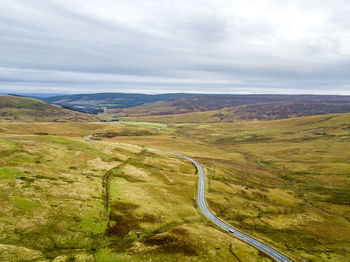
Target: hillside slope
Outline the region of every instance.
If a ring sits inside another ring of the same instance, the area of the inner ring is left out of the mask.
[[[239,228],[296,257],[293,261],[323,261],[331,262],[350,261],[350,189],[350,114],[321,115],[269,121],[244,121],[229,123],[195,123],[196,119],[203,121],[202,115],[209,112],[201,112],[178,115],[152,116],[164,119],[191,115],[193,122],[173,125],[169,123],[166,129],[160,131],[159,135],[142,137],[117,137],[112,140],[116,142],[142,145],[154,148],[162,148],[195,157],[196,161],[207,169],[207,205],[219,217],[230,224]],[[248,261],[242,257],[240,261]]]
[[[73,111],[49,104],[43,101],[36,99],[23,97],[19,97],[6,95],[0,95],[0,121],[16,121],[35,122],[58,121],[56,122],[77,121],[97,121],[99,118],[96,116]]]
[[[328,114],[339,113],[345,113],[350,112],[350,103],[339,102],[329,101],[311,101],[309,102],[287,102],[269,103],[246,105],[239,106],[231,108],[228,108],[221,110],[219,115],[216,115],[223,121],[246,120],[274,120],[286,118],[290,118],[307,116]]]
[[[43,99],[50,103],[60,105],[65,107],[92,113],[103,112],[104,108],[125,108],[144,104],[162,100],[173,99],[177,98],[182,97],[194,96],[194,94],[160,94],[156,95],[140,94],[116,93],[99,93],[95,94],[84,94],[68,95],[56,96]]]
[[[0,125],[0,179],[1,189],[0,200],[1,204],[0,221],[0,261],[23,262],[28,261],[66,261],[104,262],[111,261],[182,261],[186,262],[205,261],[211,262],[222,261],[230,261],[235,257],[249,257],[249,261],[266,262],[271,261],[252,247],[212,227],[198,214],[193,200],[197,178],[195,168],[188,162],[161,151],[146,150],[144,147],[124,144],[83,142],[83,136],[95,132],[129,136],[126,131],[136,131],[147,135],[152,129],[105,123],[2,123]],[[48,135],[35,135],[45,131]]]
[[[208,95],[202,96],[180,98],[157,102],[124,109],[116,109],[108,111],[119,116],[145,116],[166,115],[181,114],[212,111],[211,118],[216,119],[213,121],[253,120],[255,119],[262,120],[268,120],[304,116],[333,113],[345,113],[350,112],[350,96],[324,96],[302,95],[295,95],[291,96],[285,95]]]

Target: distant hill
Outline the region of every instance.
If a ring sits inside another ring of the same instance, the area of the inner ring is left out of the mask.
[[[70,110],[46,103],[46,102],[36,99],[23,97],[4,95],[0,95],[0,121],[21,121],[32,122],[36,121],[40,122],[51,121],[63,122],[72,121],[96,121],[100,119],[96,116],[90,115]]]
[[[250,120],[274,120],[288,118],[300,117],[307,116],[328,114],[339,113],[346,113],[350,112],[350,102],[329,100],[331,101],[310,101],[280,102],[276,102],[257,104],[242,105],[230,108],[227,108],[220,110],[219,114],[215,114],[213,115],[219,117],[221,121]]]
[[[62,93],[0,93],[2,95],[7,95],[20,96],[25,97],[36,98],[40,99],[56,96],[66,95]]]
[[[50,103],[59,105],[75,110],[79,110],[85,112],[94,113],[103,112],[105,107],[106,108],[110,109],[115,108],[126,108],[152,102],[183,97],[187,97],[194,96],[194,94],[162,94],[156,95],[138,94],[116,93],[98,93],[96,94],[86,94],[66,95],[44,98],[44,100]]]
[[[249,105],[273,103],[270,105],[281,103],[302,103],[306,104],[311,103],[322,103],[342,105],[350,104],[350,96],[333,96],[311,95],[201,95],[199,96],[183,97],[156,102],[130,108],[110,110],[110,112],[117,112],[121,115],[143,116],[144,115],[163,115],[178,114],[194,112],[200,112],[217,110],[225,108],[230,108],[242,105]]]
[[[250,120],[254,119],[263,120],[277,119],[304,116],[333,113],[345,113],[350,112],[350,96],[332,96],[310,95],[204,95],[200,96],[185,97],[156,102],[130,108],[109,110],[110,113],[114,113],[120,116],[134,116],[132,117],[144,116],[169,115],[213,111],[214,118],[222,121],[239,120]]]

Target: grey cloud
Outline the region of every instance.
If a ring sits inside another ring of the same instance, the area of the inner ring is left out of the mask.
[[[350,3],[345,0],[308,2],[301,0],[296,0],[293,5],[282,6],[278,0],[260,1],[249,0],[245,2],[224,0],[216,1],[150,1],[138,1],[132,2],[103,0],[98,2],[90,0],[63,0],[59,2],[51,0],[14,0],[10,1],[0,0],[0,90],[43,89],[47,88],[56,92],[95,92],[97,88],[102,91],[116,91],[127,90],[131,92],[143,90],[147,93],[189,91],[208,93],[272,93],[325,93],[332,92],[348,94],[350,89],[350,44],[349,19],[344,10],[350,10]],[[309,8],[317,3],[316,9]]]

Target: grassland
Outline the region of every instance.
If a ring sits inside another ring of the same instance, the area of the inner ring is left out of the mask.
[[[151,128],[161,128],[165,125],[162,123],[147,122],[137,121],[121,121],[121,124],[126,125],[142,127]]]
[[[146,148],[163,148],[183,153],[195,159],[205,167],[207,172],[207,203],[216,215],[233,225],[291,255],[297,261],[350,261],[350,202],[350,114],[345,114],[305,117],[273,121],[225,122],[211,111],[167,116],[155,116],[125,119],[119,123],[0,122],[0,199],[2,206],[0,213],[0,261],[210,261],[270,261],[255,249],[213,227],[196,209],[196,185],[197,177],[193,166],[172,155]],[[97,137],[99,143],[82,141],[84,136],[97,133],[104,134]]]
[[[264,122],[204,123],[186,123],[186,118],[182,118],[182,123],[171,124],[154,137],[115,137],[113,141],[165,148],[181,152],[193,157],[207,168],[208,178],[208,204],[217,215],[231,224],[282,250],[294,255],[297,260],[318,261],[349,261],[350,253],[350,225],[349,221],[350,207],[349,199],[350,185],[350,114],[316,116]],[[156,122],[164,122],[164,116],[151,118]],[[187,122],[193,122],[190,117]]]
[[[182,117],[186,122],[191,121],[195,123],[207,121],[209,117],[216,121],[230,122],[240,120],[272,120],[296,117],[334,113],[346,113],[350,112],[350,96],[344,96],[289,95],[200,95],[196,96],[184,97],[155,102],[123,109],[111,109],[106,112],[117,115],[120,117],[143,117],[139,120],[143,122],[142,118],[147,119],[151,116],[157,116],[157,120],[169,117],[173,120],[179,121],[177,114],[183,115]],[[199,118],[190,120],[190,116],[200,116]],[[209,112],[206,114],[195,114],[198,112]]]
[[[89,258],[96,247],[99,234],[103,234],[103,227],[107,222],[105,208],[101,199],[102,190],[101,179],[104,173],[119,163],[113,155],[108,154],[106,147],[93,148],[81,142],[61,138],[46,136],[6,136],[2,138],[0,147],[2,174],[0,181],[1,185],[1,210],[0,257],[0,261],[47,261],[58,256],[75,257],[79,256]],[[17,256],[26,248],[22,258]],[[91,224],[90,228],[85,227],[87,220]]]
[[[78,112],[66,109],[46,103],[46,102],[36,99],[21,97],[2,95],[0,95],[0,121],[6,121],[11,122],[15,121],[34,122],[56,121],[57,122],[71,122],[94,121],[99,121],[101,118],[95,115],[91,115]]]
[[[169,99],[173,98],[191,96],[191,94],[163,94],[153,95],[139,94],[117,93],[98,93],[96,94],[84,94],[66,95],[50,97],[45,99],[47,102],[81,110],[94,113],[99,112],[103,112],[107,108],[113,108],[118,109],[139,105],[156,101]]]
[[[198,260],[215,261],[219,258],[223,261],[229,261],[237,257],[244,261],[269,261],[269,258],[259,257],[259,252],[240,241],[234,239],[224,233],[206,225],[194,206],[196,191],[196,183],[197,179],[193,166],[171,155],[155,151],[141,150],[122,165],[111,171],[112,177],[110,187],[110,222],[107,231],[108,240],[114,253],[120,252],[119,258],[132,261],[194,261]]]
[[[141,146],[122,143],[111,143],[115,138],[103,138],[109,142],[91,143],[82,141],[82,136],[93,133],[109,133],[130,139],[135,138],[158,137],[159,132],[153,128],[160,126],[142,123],[140,127],[113,123],[0,123],[0,185],[2,189],[0,196],[1,205],[0,218],[0,261],[146,261],[218,261],[271,261],[250,246],[212,227],[196,210],[195,199],[197,175],[192,165],[174,156],[161,152],[149,150]]]

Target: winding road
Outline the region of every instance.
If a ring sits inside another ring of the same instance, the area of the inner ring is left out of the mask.
[[[202,166],[198,162],[191,158],[182,154],[163,149],[151,148],[149,149],[158,150],[174,154],[191,162],[195,166],[199,173],[198,199],[198,203],[201,210],[205,216],[222,229],[232,234],[239,239],[253,246],[269,256],[275,260],[281,262],[293,262],[291,260],[281,253],[270,247],[258,241],[252,237],[247,234],[241,232],[237,229],[230,226],[226,224],[215,216],[208,208],[205,202],[205,172]],[[92,139],[90,139],[96,135],[91,135],[84,137],[86,141],[97,141]]]
[[[197,162],[193,159],[184,155],[174,152],[170,152],[190,161],[193,165],[194,164],[199,173],[198,199],[198,203],[200,208],[206,217],[218,226],[224,230],[232,234],[238,238],[260,250],[271,257],[277,261],[284,262],[292,262],[292,260],[288,259],[286,256],[266,245],[256,240],[250,236],[234,228],[229,226],[220,220],[210,211],[206,205],[205,200],[205,173],[203,167]]]

